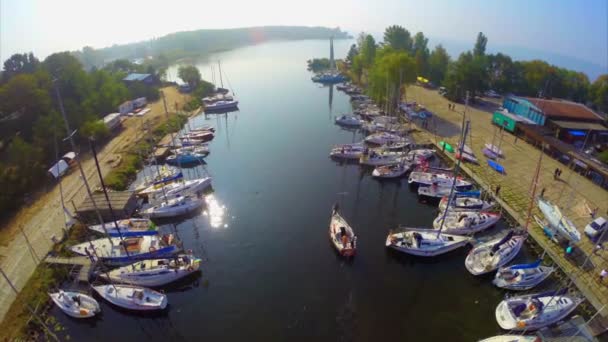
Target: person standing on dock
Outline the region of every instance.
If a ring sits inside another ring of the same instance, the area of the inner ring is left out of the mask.
[[[543,198],[544,198],[545,194],[545,190],[547,190],[543,187],[540,193],[540,197]]]
[[[554,172],[554,180],[557,180],[559,175],[559,168],[556,168]]]

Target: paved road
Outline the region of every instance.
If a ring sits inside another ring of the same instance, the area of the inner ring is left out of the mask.
[[[22,288],[32,274],[40,259],[44,257],[52,247],[51,236],[60,237],[65,226],[64,215],[61,208],[59,187],[55,186],[52,190],[36,199],[30,206],[22,208],[12,221],[1,229],[11,229],[16,232],[12,241],[6,246],[0,246],[1,266],[18,289]],[[110,161],[116,158],[117,154],[129,146],[142,136],[141,128],[144,121],[157,122],[165,116],[164,108],[161,100],[147,106],[152,110],[142,117],[129,117],[123,123],[123,129],[109,142],[99,150],[98,156],[100,163],[101,171],[104,176],[111,170]],[[73,212],[72,201],[77,205],[85,198],[86,192],[78,170],[74,168],[62,181],[66,207]],[[4,317],[15,297],[12,291],[6,282],[0,280],[0,321]],[[81,162],[85,173],[92,188],[97,188],[100,184],[92,156]],[[168,104],[183,103],[185,98],[173,88],[164,88]],[[24,235],[25,235],[33,247],[33,252],[28,248]],[[23,227],[23,234],[19,232],[19,226]]]

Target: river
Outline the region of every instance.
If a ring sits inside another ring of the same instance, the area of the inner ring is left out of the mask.
[[[220,59],[225,73],[224,84],[233,88],[240,103],[240,111],[222,115],[197,116],[191,120],[191,125],[211,124],[218,130],[205,166],[185,171],[189,177],[208,172],[213,178],[213,201],[203,212],[176,224],[177,230],[186,247],[205,259],[200,277],[183,282],[167,290],[170,306],[166,313],[153,316],[123,313],[102,301],[102,316],[90,321],[72,320],[52,309],[73,340],[222,341],[367,341],[387,339],[405,341],[471,341],[501,333],[493,313],[505,293],[491,285],[491,277],[474,277],[465,270],[464,261],[468,248],[433,259],[414,258],[387,250],[384,245],[388,230],[399,224],[429,227],[438,210],[418,202],[417,195],[409,190],[406,180],[383,183],[371,178],[370,172],[355,165],[341,165],[327,158],[332,144],[359,141],[361,134],[343,130],[333,124],[333,116],[350,110],[349,98],[343,93],[312,83],[306,67],[306,59],[330,55],[327,41],[298,41],[261,44],[218,54],[197,64],[206,80],[211,78],[209,65]],[[327,228],[333,202],[340,202],[343,214],[359,235],[358,254],[352,262],[343,261],[329,244]],[[336,56],[344,56],[352,41],[335,41]],[[529,261],[532,257],[526,248],[515,261]],[[175,78],[176,67],[172,67],[167,74]]]

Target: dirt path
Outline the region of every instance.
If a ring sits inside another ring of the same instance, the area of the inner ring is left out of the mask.
[[[52,190],[40,196],[30,205],[21,209],[15,216],[2,230],[10,239],[9,245],[0,247],[1,267],[18,289],[22,288],[33,272],[40,259],[44,257],[52,246],[51,236],[59,237],[64,226],[64,216],[61,208],[59,187],[55,186]],[[162,100],[147,105],[150,110],[144,117],[130,117],[123,121],[123,129],[115,135],[113,139],[100,149],[98,155],[101,171],[104,176],[112,169],[109,162],[121,152],[142,136],[141,131],[142,123],[148,121],[152,124],[164,120],[165,114]],[[80,177],[80,173],[76,168],[63,178],[62,185],[66,207],[73,212],[72,200],[76,206],[86,197],[86,191]],[[0,321],[4,317],[15,297],[12,291],[6,282],[0,281]],[[86,176],[92,188],[99,187],[99,182],[93,158],[87,155],[81,162]],[[186,98],[171,87],[163,88],[167,102],[170,114],[175,112],[175,104],[183,105]],[[25,235],[33,247],[33,252],[27,247]],[[24,234],[20,230],[22,226]]]

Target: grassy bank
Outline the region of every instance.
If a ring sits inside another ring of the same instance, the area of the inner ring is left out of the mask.
[[[122,158],[120,164],[108,173],[104,179],[106,186],[113,190],[122,191],[126,190],[131,182],[134,180],[138,171],[143,165],[144,159],[159,141],[167,134],[179,131],[187,121],[188,115],[179,113],[173,115],[167,120],[158,124],[157,126],[153,128],[146,138],[141,140],[122,154]]]

